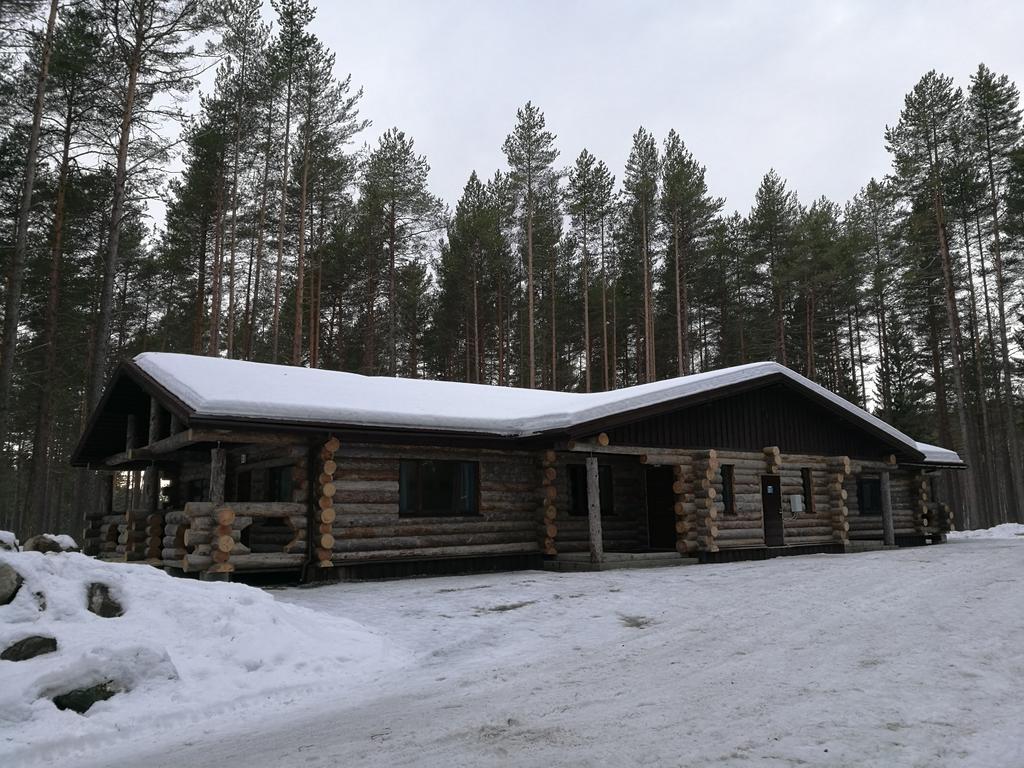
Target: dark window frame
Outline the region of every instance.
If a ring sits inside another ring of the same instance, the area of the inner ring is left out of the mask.
[[[801,468],[802,491],[804,506],[804,510],[803,514],[812,515],[816,514],[814,499],[813,470],[808,467]]]
[[[735,466],[730,464],[724,464],[720,466],[720,472],[722,480],[722,501],[725,513],[730,514],[737,514],[735,499]]]
[[[399,463],[399,516],[407,518],[461,517],[481,517],[480,462],[450,459],[402,459]],[[434,464],[451,465],[454,472],[453,476],[457,482],[462,476],[458,467],[472,467],[471,477],[473,486],[472,493],[467,495],[471,506],[460,507],[456,498],[460,495],[457,488],[451,489],[452,505],[448,509],[433,507],[424,509],[423,476],[423,468],[424,464]],[[414,503],[411,507],[402,489],[409,483],[414,487]],[[413,473],[413,478],[408,477],[409,472]]]
[[[575,517],[589,517],[589,510],[587,494],[587,477],[585,464],[567,464],[568,488],[568,507],[569,515]],[[614,496],[614,475],[612,465],[608,464],[599,464],[598,468],[599,476],[599,490],[602,518],[615,515]]]
[[[283,464],[266,468],[264,491],[265,501],[270,502],[293,502],[294,482],[292,475],[294,468],[292,464]],[[279,498],[282,494],[286,498]]]
[[[882,514],[881,495],[881,480],[877,477],[859,477],[857,480],[857,488],[858,508],[859,514],[873,516],[879,516]],[[865,503],[866,496],[869,502],[877,502],[869,504]],[[871,489],[866,493],[865,488]],[[870,498],[873,492],[874,499]]]

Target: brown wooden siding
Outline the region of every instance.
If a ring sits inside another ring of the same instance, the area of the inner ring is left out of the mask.
[[[783,453],[812,454],[827,456],[845,455],[857,458],[876,459],[893,452],[892,447],[857,428],[831,411],[782,385],[777,384],[697,405],[608,430],[612,445],[630,445],[681,448],[715,448],[742,451],[758,451],[766,445],[777,445]]]

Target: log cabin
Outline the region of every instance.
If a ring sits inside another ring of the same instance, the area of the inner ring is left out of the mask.
[[[584,394],[395,378],[168,353],[144,353],[118,366],[73,455],[72,464],[104,473],[103,503],[86,517],[85,548],[99,557],[149,562],[177,573],[213,579],[275,572],[311,580],[543,566],[561,570],[605,568],[621,557],[712,561],[940,542],[953,523],[952,509],[940,497],[939,473],[965,467],[956,452],[919,442],[821,386],[774,362],[756,363],[610,391]]]

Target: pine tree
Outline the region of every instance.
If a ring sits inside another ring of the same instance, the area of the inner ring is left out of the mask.
[[[974,442],[973,428],[968,415],[963,373],[963,358],[960,344],[961,334],[959,314],[955,293],[957,282],[947,231],[945,176],[964,105],[962,92],[954,87],[951,79],[932,71],[925,75],[906,97],[899,124],[886,130],[887,147],[894,157],[895,168],[906,196],[915,204],[930,209],[945,288],[945,303],[951,353],[951,369],[957,401],[958,420],[969,467],[976,464],[977,451]],[[965,500],[964,519],[968,525],[979,512],[975,473],[970,467],[965,473]]]
[[[344,149],[354,135],[369,124],[358,119],[357,104],[362,95],[361,90],[351,93],[351,77],[339,82],[333,76],[335,58],[318,39],[310,38],[307,43],[303,61],[296,80],[296,115],[300,122],[298,137],[298,158],[299,198],[297,202],[297,266],[292,357],[293,366],[301,364],[302,352],[307,243],[313,233],[306,230],[312,226],[310,190],[327,166],[334,165],[344,156]],[[309,363],[313,368],[318,365],[319,294],[316,286],[320,271],[317,267],[310,277]],[[350,177],[343,164],[337,170],[332,186],[335,193],[347,186]],[[392,192],[393,199],[409,193],[402,188],[403,180],[396,177],[391,183],[397,185]],[[392,256],[390,302],[394,304],[395,266]],[[371,155],[368,174],[378,172],[379,157]],[[321,210],[330,195],[321,183]],[[394,142],[392,130],[382,140],[382,150],[387,142]],[[392,350],[391,373],[395,371],[394,350],[395,346],[392,332]],[[392,310],[391,327],[396,327],[395,314]],[[392,215],[396,214],[392,199]]]
[[[544,113],[528,101],[517,113],[517,124],[502,146],[510,169],[510,179],[515,188],[526,254],[527,332],[527,375],[526,386],[533,388],[537,387],[534,329],[534,307],[535,299],[534,276],[534,228],[538,196],[556,175],[553,166],[559,152],[554,146],[556,136],[545,129]]]
[[[996,303],[998,311],[999,350],[1003,388],[1002,405],[1010,474],[1014,496],[1011,506],[1016,512],[1018,522],[1024,521],[1024,469],[1022,465],[1007,327],[1007,282],[1004,267],[1000,200],[1007,184],[1011,154],[1024,140],[1018,89],[1005,75],[997,76],[982,63],[971,79],[968,103],[969,130],[975,143],[988,193],[988,211],[991,229],[991,249],[995,270]]]
[[[638,336],[643,352],[642,381],[654,381],[656,377],[656,357],[653,306],[653,283],[652,242],[657,236],[657,205],[660,162],[655,138],[641,126],[634,135],[632,149],[627,162],[624,177],[625,204],[635,225],[638,238],[635,259],[640,266],[642,314],[642,330]]]
[[[607,283],[604,244],[605,223],[610,209],[614,184],[614,177],[603,162],[598,160],[584,148],[569,173],[566,196],[568,212],[572,218],[574,232],[582,249],[580,257],[580,291],[583,301],[583,350],[584,386],[586,393],[592,390],[592,356],[590,307],[591,279],[593,272],[592,245],[596,239],[599,245],[599,265],[601,281],[601,310],[602,346],[601,356],[604,371],[603,388],[609,390],[608,355]]]
[[[751,263],[757,275],[769,289],[759,291],[764,305],[768,307],[774,334],[774,342],[771,347],[775,361],[788,366],[785,319],[787,274],[791,262],[794,232],[799,217],[800,209],[796,194],[786,189],[786,182],[772,169],[764,177],[755,197],[755,203],[748,220],[748,233]],[[760,340],[755,348],[754,358],[769,352],[769,347]]]
[[[688,288],[690,279],[689,267],[695,260],[698,248],[702,246],[712,222],[722,209],[724,200],[710,196],[705,179],[705,168],[698,163],[674,130],[670,130],[664,144],[662,155],[662,187],[660,200],[662,224],[668,236],[669,246],[666,262],[667,284],[673,286],[675,302],[677,371],[680,376],[690,373],[691,365]]]
[[[49,269],[42,334],[43,362],[32,451],[32,466],[28,486],[37,490],[25,500],[31,506],[24,511],[28,519],[41,522],[48,513],[53,516],[57,508],[50,497],[47,479],[55,454],[53,447],[54,401],[58,379],[58,350],[63,348],[62,337],[58,330],[61,308],[61,287],[66,278],[62,275],[68,188],[73,184],[72,151],[83,147],[82,134],[86,126],[93,123],[99,96],[106,86],[100,75],[104,70],[103,52],[107,50],[102,32],[92,11],[85,6],[72,9],[57,27],[54,38],[52,62],[48,83],[49,95],[47,110],[59,128],[59,158],[49,246]]]
[[[276,266],[275,270],[272,330],[272,362],[278,362],[280,345],[280,322],[282,297],[288,190],[290,168],[291,128],[294,106],[294,90],[311,38],[305,30],[316,14],[306,0],[272,0],[272,6],[278,15],[279,32],[270,49],[271,59],[277,72],[275,80],[284,85],[284,131],[281,145],[283,154],[279,198]]]
[[[25,162],[19,208],[15,228],[14,246],[7,271],[2,347],[0,351],[0,454],[6,451],[11,387],[15,363],[23,279],[28,241],[29,217],[32,203],[45,96],[58,9],[58,0],[51,0],[40,50],[36,62],[35,97]],[[6,471],[0,471],[0,499],[2,495]]]
[[[408,259],[421,259],[429,237],[440,230],[442,205],[439,200],[429,193],[427,185],[429,166],[424,156],[416,154],[413,140],[397,128],[392,128],[385,133],[368,159],[360,196],[366,201],[366,214],[378,222],[379,246],[380,260],[374,263],[386,265],[388,316],[388,361],[386,369],[391,376],[398,374],[398,330],[397,281],[399,267]]]

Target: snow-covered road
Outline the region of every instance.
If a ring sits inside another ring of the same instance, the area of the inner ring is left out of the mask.
[[[153,768],[191,766],[512,766],[650,765],[655,766],[1023,766],[1024,747],[1024,540],[975,540],[934,547],[840,556],[813,556],[760,562],[590,574],[520,573],[338,585],[274,592],[278,599],[351,619],[385,634],[394,645],[413,654],[415,662],[377,675],[371,684],[297,700],[273,718],[225,711],[218,717],[179,721],[158,733],[135,733],[59,758],[62,766],[144,765]]]

